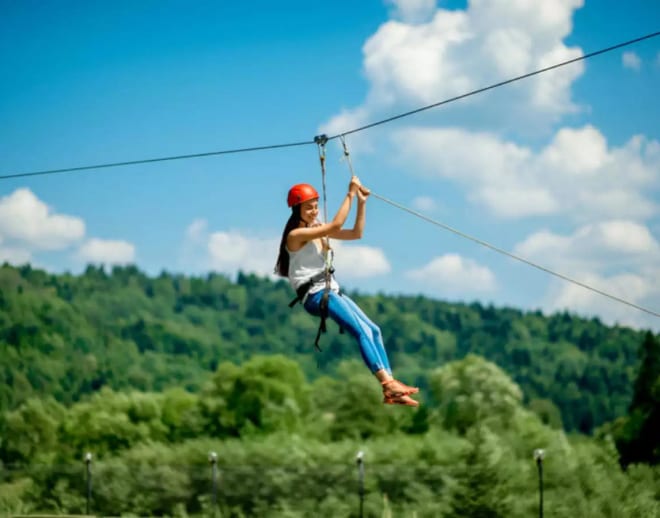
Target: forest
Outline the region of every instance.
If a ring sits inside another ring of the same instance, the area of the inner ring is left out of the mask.
[[[449,303],[420,296],[365,295],[355,291],[350,294],[380,326],[396,376],[421,388],[419,409],[382,406],[379,387],[361,362],[356,343],[330,323],[318,353],[313,345],[318,323],[300,307],[287,307],[294,295],[287,283],[242,273],[234,280],[217,273],[199,277],[166,273],[151,277],[133,266],[105,268],[89,265],[82,275],[54,274],[28,266],[4,265],[0,269],[0,514],[79,513],[145,516],[358,516],[357,451],[364,452],[364,516],[535,516],[539,505],[539,480],[533,450],[543,448],[544,516],[660,516],[660,337],[652,332],[611,325],[563,312],[554,314],[471,304]],[[217,483],[211,492],[210,452],[217,453]],[[86,491],[86,476],[94,477],[89,500]]]

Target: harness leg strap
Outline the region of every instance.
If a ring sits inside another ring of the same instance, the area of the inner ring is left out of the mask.
[[[319,307],[320,311],[320,322],[315,341],[315,347],[318,351],[322,351],[319,345],[320,335],[327,332],[326,320],[328,315],[329,290],[325,289],[323,294],[321,300]]]

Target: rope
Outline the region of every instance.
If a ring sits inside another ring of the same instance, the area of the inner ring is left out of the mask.
[[[322,179],[323,206],[324,214],[324,223],[328,223],[327,206],[326,173],[325,162],[326,164],[326,150],[325,145],[328,139],[327,139],[326,135],[319,135],[314,138],[314,142],[318,145],[319,158],[321,167]]]
[[[324,255],[324,275],[325,285],[320,305],[320,323],[315,342],[315,349],[320,352],[319,340],[322,333],[326,332],[326,321],[328,314],[329,295],[331,288],[331,282],[333,271],[332,263],[333,261],[333,253],[330,246],[330,238],[326,237],[323,251]],[[325,166],[326,162],[326,150],[327,136],[323,134],[315,137],[314,140],[318,147],[322,178],[323,207],[324,213],[324,223],[328,223],[327,206],[326,170]],[[321,368],[318,360],[317,367]]]
[[[443,223],[437,221],[416,211],[384,197],[377,194],[371,191],[371,195],[380,200],[435,225],[492,250],[513,259],[521,262],[559,278],[621,303],[660,318],[660,313],[653,311],[610,294],[581,282],[543,266],[537,264],[525,258],[516,255],[483,240],[472,236]],[[343,148],[344,157],[347,162],[352,177],[354,172],[350,158],[350,154],[346,143],[345,134],[339,135]]]
[[[326,150],[325,146],[328,140],[326,135],[315,136],[314,141],[318,146],[322,177],[323,210],[324,212],[324,222],[328,223],[327,200],[326,175]],[[329,237],[326,237],[324,250],[326,278],[326,287],[330,289],[330,279],[332,272],[334,255],[330,245],[330,241]]]
[[[355,176],[354,171],[350,157],[350,154],[348,150],[345,138],[346,137],[342,134],[340,137],[343,148],[343,152],[344,158],[347,162],[351,176],[351,177]]]
[[[540,265],[522,257],[509,252],[478,238],[474,237],[433,219],[398,203],[377,194],[372,191],[371,195],[380,200],[435,225],[492,250],[533,267],[544,272],[589,290],[593,292],[654,316],[660,317],[660,313],[646,308],[623,299],[588,285],[584,283]]]

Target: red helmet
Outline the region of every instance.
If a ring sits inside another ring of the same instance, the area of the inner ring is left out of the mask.
[[[289,190],[287,200],[289,208],[302,203],[310,200],[320,198],[318,193],[313,186],[304,183],[302,184],[296,184]]]

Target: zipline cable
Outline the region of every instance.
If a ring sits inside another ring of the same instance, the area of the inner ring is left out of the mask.
[[[522,257],[514,254],[480,239],[460,231],[450,226],[435,220],[425,215],[371,191],[371,195],[380,200],[435,225],[490,249],[494,251],[526,264],[544,272],[616,301],[657,317],[660,317],[660,313],[646,308],[626,300],[588,285],[584,283],[540,265]]]
[[[375,122],[329,137],[327,138],[330,140],[365,130],[434,108],[459,100],[518,81],[552,70],[602,54],[652,38],[660,35],[660,31],[658,31],[596,51],[525,74],[484,87],[435,103],[403,113]]]
[[[183,155],[118,162],[75,167],[11,174],[0,176],[0,180],[15,178],[73,172],[105,168],[126,166],[169,161],[180,160],[204,157],[231,154],[277,149],[313,144],[313,141],[298,142],[232,149]]]
[[[549,66],[508,80],[503,81],[457,96],[378,121],[329,137],[328,140],[339,138],[343,135],[347,135],[355,133],[437,107],[536,75],[576,62],[580,61],[646,40],[660,35],[660,30],[652,33],[583,55],[579,57]],[[220,155],[259,151],[292,147],[313,144],[314,140],[297,142],[231,149],[201,153],[119,162],[29,172],[8,174],[0,176],[0,180],[45,175],[84,171],[96,169],[126,166],[168,161],[188,159]]]

